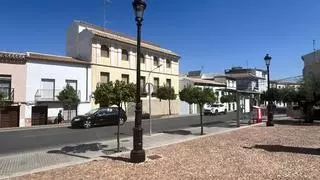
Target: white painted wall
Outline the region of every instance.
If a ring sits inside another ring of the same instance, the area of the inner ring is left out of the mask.
[[[88,72],[86,66],[82,65],[73,64],[48,61],[38,60],[33,60],[28,62],[27,63],[27,81],[26,100],[31,104],[35,103],[35,95],[40,88],[41,90],[41,79],[55,79],[55,89],[63,89],[66,85],[66,80],[77,80],[77,87],[79,91],[80,89],[81,95],[80,100],[81,102],[78,108],[78,114],[83,114],[88,111],[89,111],[91,107],[89,102],[90,100],[89,96],[91,95],[91,70],[88,66]],[[49,117],[57,115],[59,110],[62,107],[56,107],[48,110],[48,115]],[[26,108],[26,118],[31,118],[31,105]],[[86,89],[88,89],[88,96],[86,96]],[[88,76],[88,83],[87,80],[87,74]]]

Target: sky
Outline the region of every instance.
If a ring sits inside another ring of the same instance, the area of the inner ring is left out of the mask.
[[[142,30],[142,38],[160,45],[177,53],[181,56],[180,63],[180,71],[184,72],[201,69],[205,72],[222,72],[226,69],[236,66],[265,69],[264,57],[267,52],[272,56],[270,69],[271,79],[279,79],[302,74],[303,64],[301,56],[313,50],[313,40],[316,41],[316,48],[320,47],[320,25],[318,21],[317,12],[320,7],[320,0],[270,0],[266,1],[258,0],[203,0],[199,1],[185,0],[148,0]],[[29,51],[54,54],[65,55],[66,39],[66,31],[73,20],[81,20],[102,26],[104,21],[104,11],[103,0],[28,0],[1,0],[0,23],[0,51],[24,52]],[[136,29],[131,0],[111,0],[106,9],[106,28],[136,37]]]

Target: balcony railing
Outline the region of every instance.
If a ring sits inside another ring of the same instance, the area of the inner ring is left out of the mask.
[[[62,90],[63,89],[38,89],[35,95],[35,101],[43,101],[50,102],[59,101],[59,99],[57,97]],[[81,94],[80,89],[79,91],[78,89],[77,94],[80,100]]]
[[[14,88],[0,87],[0,94],[3,95],[3,99],[1,100],[8,101],[14,101]]]

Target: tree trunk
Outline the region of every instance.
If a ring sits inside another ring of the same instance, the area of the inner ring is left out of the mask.
[[[121,102],[118,106],[118,118],[117,133],[117,152],[120,152],[120,116],[121,106]]]
[[[168,102],[169,100],[169,115],[171,115],[171,103],[169,98]]]
[[[200,105],[200,116],[201,130],[201,135],[205,134],[203,132],[203,123],[202,110],[202,105]]]

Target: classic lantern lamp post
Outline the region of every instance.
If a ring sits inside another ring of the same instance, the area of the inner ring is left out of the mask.
[[[143,130],[141,126],[142,116],[142,105],[140,93],[140,79],[141,75],[140,72],[141,42],[141,29],[143,18],[144,11],[147,5],[146,4],[144,0],[134,0],[132,4],[135,12],[135,18],[137,26],[137,57],[136,86],[136,100],[135,121],[135,125],[133,129],[133,149],[130,154],[131,162],[136,163],[144,162],[146,157],[145,156],[145,152],[143,148]]]
[[[273,101],[270,99],[268,99],[267,114],[268,112],[267,117],[267,121],[266,125],[269,126],[273,126],[273,109],[272,111],[273,105]],[[268,85],[267,88],[268,92],[270,92],[270,72],[269,70],[270,64],[272,57],[267,54],[266,55],[264,58],[267,68],[267,77],[268,75],[267,80]]]

